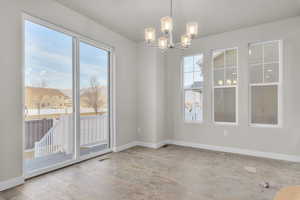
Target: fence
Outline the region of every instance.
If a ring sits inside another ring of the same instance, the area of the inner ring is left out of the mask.
[[[34,148],[34,143],[42,139],[46,133],[50,130],[53,125],[53,119],[44,119],[40,120],[33,120],[25,121],[25,150],[29,150]]]

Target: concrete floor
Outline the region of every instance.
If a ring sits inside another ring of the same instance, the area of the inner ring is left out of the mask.
[[[29,180],[24,185],[0,193],[0,199],[29,200],[122,200],[241,200],[271,200],[279,189],[285,186],[300,184],[300,164],[272,160],[239,155],[209,151],[175,146],[172,145],[158,150],[136,147],[123,152],[108,154],[101,158],[110,158],[101,162],[100,157],[66,168]],[[262,188],[259,184],[264,181],[268,181],[272,186],[268,189]]]

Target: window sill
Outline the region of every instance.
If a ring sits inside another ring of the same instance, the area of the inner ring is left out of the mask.
[[[258,124],[250,123],[249,126],[255,128],[282,128],[282,126],[278,124],[277,125],[265,124]]]
[[[238,123],[236,122],[233,123],[229,122],[214,122],[212,123],[216,126],[238,126]]]
[[[184,124],[192,124],[199,125],[203,124],[203,121],[196,121],[198,120],[192,121],[186,121],[185,119]]]

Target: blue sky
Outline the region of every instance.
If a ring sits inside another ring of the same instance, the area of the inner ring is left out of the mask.
[[[42,82],[46,83],[46,87],[50,88],[65,89],[72,89],[72,37],[36,24],[26,21],[25,28],[25,82],[26,86],[41,86]],[[100,85],[107,85],[107,76],[108,52],[84,43],[80,43],[80,88],[88,88],[91,77],[96,77]]]

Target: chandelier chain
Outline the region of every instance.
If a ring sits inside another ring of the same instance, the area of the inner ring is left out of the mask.
[[[170,0],[170,17],[173,17],[173,0]]]

